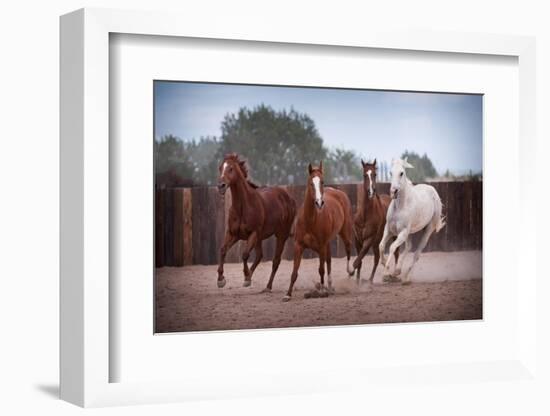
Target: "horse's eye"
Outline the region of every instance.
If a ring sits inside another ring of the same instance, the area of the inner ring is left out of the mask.
[[[401,178],[403,176],[403,172],[401,172],[400,174]]]

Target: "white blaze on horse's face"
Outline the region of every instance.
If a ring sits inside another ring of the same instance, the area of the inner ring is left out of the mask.
[[[224,162],[222,167],[222,171],[220,177],[220,179],[224,179],[223,178],[225,174],[225,171],[227,167],[227,162]]]
[[[369,180],[369,184],[368,197],[371,198],[373,197],[374,193],[372,183],[372,170],[369,169],[367,172],[367,173]]]
[[[315,195],[315,203],[319,209],[323,207],[324,203],[323,198],[321,191],[321,181],[320,177],[316,176],[312,178],[312,179]]]

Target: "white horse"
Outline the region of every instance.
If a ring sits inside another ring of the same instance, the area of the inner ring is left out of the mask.
[[[390,195],[392,199],[387,212],[386,223],[382,239],[379,246],[382,264],[385,265],[384,280],[398,280],[404,260],[412,245],[412,234],[424,230],[422,237],[415,253],[413,262],[401,280],[403,284],[410,284],[410,273],[433,232],[438,232],[446,225],[442,216],[442,205],[439,195],[433,186],[423,184],[413,185],[406,175],[405,168],[414,168],[405,157],[404,161],[399,159],[392,162]],[[393,274],[390,271],[390,264],[396,249],[404,244],[404,249],[400,249],[400,255]],[[395,241],[390,245],[389,256],[387,262],[384,255],[385,247],[391,237],[396,237]]]

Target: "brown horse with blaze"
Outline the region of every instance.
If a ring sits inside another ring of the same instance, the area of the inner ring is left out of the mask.
[[[314,167],[310,164],[308,168],[309,175],[306,188],[304,202],[298,214],[295,233],[294,262],[290,285],[287,294],[282,300],[287,302],[291,299],[293,287],[296,281],[304,249],[309,248],[319,253],[319,271],[320,279],[319,292],[315,291],[308,293],[305,297],[317,295],[325,298],[333,292],[331,274],[331,260],[330,241],[339,235],[344,243],[348,264],[348,273],[352,241],[352,215],[351,204],[346,194],[334,188],[324,187],[322,161],[319,167]],[[327,266],[328,278],[328,289],[324,286],[325,262]]]
[[[354,219],[354,225],[355,243],[357,251],[357,256],[353,264],[354,271],[357,270],[357,282],[360,283],[360,273],[363,259],[371,247],[374,254],[374,265],[369,280],[372,283],[380,258],[379,244],[383,236],[387,212],[391,199],[389,195],[379,195],[376,190],[376,186],[377,168],[375,159],[373,163],[366,163],[361,160],[363,171],[363,202]],[[398,249],[395,253],[395,259],[397,263],[399,254]],[[355,272],[350,272],[351,277]]]
[[[276,240],[276,247],[272,265],[272,271],[267,286],[263,291],[271,291],[273,280],[280,263],[285,242],[290,235],[296,212],[296,204],[294,200],[282,187],[259,187],[248,179],[248,170],[245,161],[240,159],[236,153],[226,155],[219,167],[218,191],[223,196],[229,187],[231,192],[232,204],[229,210],[229,214],[224,242],[220,250],[217,285],[221,288],[226,284],[223,267],[227,251],[239,240],[246,240],[246,246],[242,255],[244,278],[243,286],[250,286],[252,275],[262,258],[262,241],[275,234]],[[255,258],[251,268],[248,267],[248,259],[252,249],[256,250]]]

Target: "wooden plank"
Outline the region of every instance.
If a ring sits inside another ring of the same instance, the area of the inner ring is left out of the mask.
[[[174,233],[173,248],[174,246],[173,261],[174,261],[173,266],[178,267],[183,266],[183,257],[184,253],[183,246],[183,199],[183,189],[173,189],[173,197],[174,209],[173,213]]]
[[[184,188],[183,191],[183,265],[189,265],[193,264],[193,233],[192,210],[192,192],[190,188]]]
[[[200,188],[192,188],[191,190],[192,198],[191,196],[192,204],[192,219],[193,231],[192,235],[193,255],[193,264],[201,264],[200,251],[201,253],[201,217],[200,194]]]
[[[443,206],[442,211],[443,216],[446,222],[448,208],[448,197],[449,191],[448,182],[442,182],[440,188],[441,192],[440,194],[440,198]],[[442,251],[448,251],[448,228],[446,224],[443,229],[438,232],[440,241],[439,248]]]
[[[210,243],[208,255],[208,264],[216,264],[217,262],[219,251],[223,239],[224,207],[224,203],[216,187],[209,187],[207,192],[208,198],[208,208],[209,212],[208,225],[210,231],[209,240],[210,238]]]
[[[199,207],[201,214],[201,221],[200,228],[201,226],[200,264],[207,265],[209,264],[209,254],[211,242],[212,235],[210,227],[210,219],[211,213],[209,208],[208,191],[207,187],[200,188]]]
[[[166,189],[164,192],[164,261],[166,266],[173,266],[173,256],[174,252],[173,248],[173,237],[174,233],[173,224],[173,189]]]
[[[225,224],[225,199],[219,193],[216,187],[214,187],[213,192],[215,196],[216,205],[215,212],[215,234],[216,238],[215,243],[215,247],[212,260],[213,264],[217,264],[219,257],[219,253],[224,240]]]
[[[473,228],[472,193],[472,181],[467,181],[462,183],[463,187],[462,192],[464,198],[463,201],[462,229],[463,230],[462,245],[462,250],[469,250],[473,249],[473,242],[474,238],[473,233],[474,233]]]
[[[164,267],[164,197],[164,190],[159,189],[155,191],[155,267]]]
[[[483,195],[482,190],[482,181],[473,183],[472,207],[473,215],[472,214],[473,221],[474,245],[474,249],[478,250],[482,250],[482,203],[483,203],[482,199]]]

